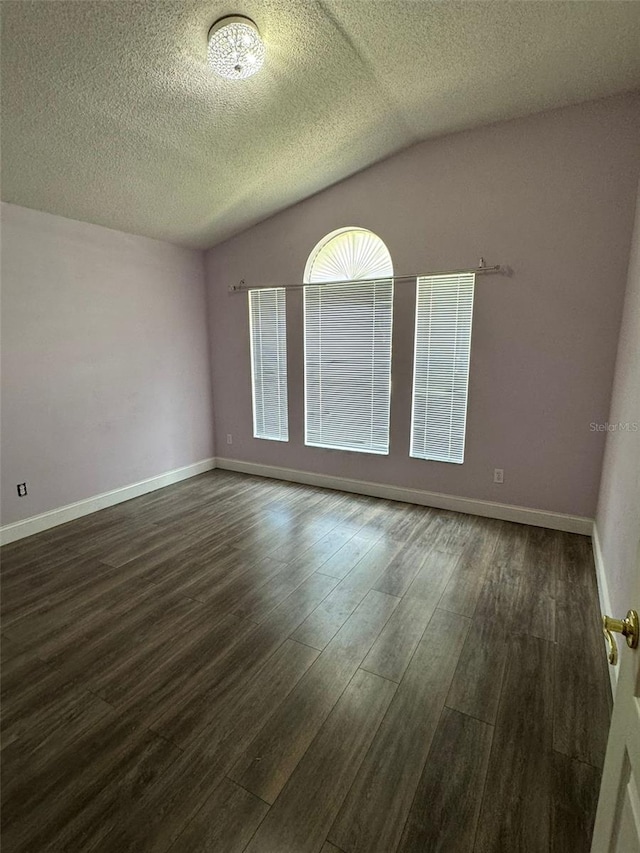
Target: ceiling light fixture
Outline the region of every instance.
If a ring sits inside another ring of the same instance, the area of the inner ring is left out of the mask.
[[[215,73],[224,78],[234,80],[247,78],[259,71],[264,62],[265,48],[257,28],[253,21],[243,16],[228,16],[216,22],[209,31],[208,40],[208,61]]]

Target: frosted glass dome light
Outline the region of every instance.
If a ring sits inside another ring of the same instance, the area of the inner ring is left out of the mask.
[[[208,61],[214,72],[223,78],[233,80],[244,79],[258,72],[264,63],[265,48],[256,25],[249,19],[242,16],[228,16],[213,24],[208,37]]]

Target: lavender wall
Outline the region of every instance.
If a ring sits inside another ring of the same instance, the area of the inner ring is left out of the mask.
[[[231,448],[219,440],[219,452],[237,459],[590,517],[594,516],[605,436],[589,426],[607,418],[623,300],[639,166],[640,97],[626,96],[559,110],[419,144],[281,213],[209,251],[207,261],[216,436],[234,435]],[[303,442],[302,293],[288,293],[289,444],[252,439],[247,302],[245,295],[229,295],[226,288],[244,278],[249,284],[300,282],[309,252],[324,234],[349,224],[370,228],[388,244],[397,274],[475,265],[481,254],[491,263],[509,264],[515,271],[513,278],[489,277],[479,280],[475,305],[466,458],[464,466],[414,460],[408,458],[414,295],[411,285],[398,285],[395,298],[391,453],[384,457],[307,448]],[[505,468],[505,484],[492,484],[493,467]]]
[[[640,542],[640,195],[639,191],[632,250],[629,263],[628,282],[616,366],[614,387],[608,423],[616,428],[607,432],[606,444],[596,522],[613,617],[622,618],[632,604],[632,580],[636,576],[638,547]],[[630,429],[618,429],[620,423],[630,425]]]
[[[3,525],[190,464],[213,455],[212,412],[202,253],[3,203],[2,218],[2,521]],[[16,483],[28,481],[28,497],[17,498]]]

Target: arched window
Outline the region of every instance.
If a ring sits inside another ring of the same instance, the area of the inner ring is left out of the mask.
[[[305,268],[304,284],[332,281],[344,281],[377,278],[386,278],[393,275],[393,266],[390,254],[384,242],[372,232],[361,228],[343,228],[330,233],[319,242],[310,255]]]
[[[309,446],[383,454],[389,453],[389,424],[391,381],[391,351],[393,292],[393,267],[388,249],[378,236],[363,228],[343,228],[328,235],[319,242],[309,256],[304,277],[305,407],[305,443]]]

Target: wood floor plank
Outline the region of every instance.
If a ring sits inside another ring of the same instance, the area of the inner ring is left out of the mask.
[[[486,580],[499,583],[519,583],[524,564],[526,546],[531,528],[527,525],[509,522],[502,522],[499,538],[487,571]]]
[[[223,614],[238,610],[240,616],[245,609],[249,613],[253,601],[257,613],[262,602],[265,612],[269,612],[268,603],[273,602],[274,607],[296,587],[293,583],[286,583],[285,575],[289,570],[288,565],[268,558],[246,558],[235,554],[211,567],[209,562],[199,563],[188,585],[183,584],[175,589],[178,594],[189,595],[195,599],[207,604],[212,611]]]
[[[287,492],[275,491],[258,510],[252,509],[249,518],[233,515],[231,524],[227,529],[225,536],[238,547],[263,554],[269,553],[279,546],[287,548],[288,558],[293,559],[320,539],[338,523],[338,518],[327,518],[322,509],[323,496],[317,492],[300,488]],[[242,535],[243,530],[249,535]]]
[[[374,588],[377,582],[401,547],[401,543],[397,543],[392,540],[378,540],[362,557],[341,582],[341,589],[366,592]]]
[[[102,772],[89,783],[74,789],[58,813],[54,826],[43,827],[34,841],[37,846],[48,837],[53,839],[52,849],[94,851],[103,849],[105,841],[112,830],[127,813],[131,804],[153,784],[156,778],[163,776],[180,755],[179,751],[161,739],[153,737],[145,730],[121,754],[121,761]]]
[[[500,851],[526,850],[532,853],[545,853],[549,850],[551,835],[553,682],[553,646],[546,641],[528,635],[512,635],[509,645],[507,666],[495,729],[474,850],[478,853],[496,853]]]
[[[337,583],[336,579],[316,573],[295,590],[261,625],[235,645],[220,662],[214,678],[201,690],[196,688],[182,703],[166,709],[153,724],[154,729],[183,748],[191,742],[233,702],[238,690],[251,679],[275,651],[331,591]]]
[[[490,724],[495,724],[502,687],[504,670],[508,651],[508,636],[503,627],[485,619],[476,618],[472,622],[447,699],[447,706]]]
[[[304,513],[298,511],[285,520],[280,519],[279,523],[271,520],[270,526],[261,529],[261,524],[256,524],[257,528],[253,536],[247,536],[246,526],[240,522],[229,528],[229,542],[252,557],[267,556],[285,562],[292,562],[301,554],[330,531],[330,526],[323,526],[313,534],[309,533],[305,528]]]
[[[555,641],[556,622],[555,607],[557,574],[560,560],[560,544],[563,533],[542,528],[530,528],[525,550],[524,563],[519,588],[519,595],[514,618],[514,630],[552,641]]]
[[[148,567],[144,562],[139,576],[168,590],[175,590],[179,585],[191,579],[194,568],[208,567],[212,576],[236,576],[244,570],[249,562],[244,554],[233,548],[224,541],[218,541],[214,539],[203,547],[201,543],[197,542],[180,552]],[[135,559],[127,567],[127,572],[137,571],[137,563]],[[196,598],[195,594],[188,597]]]
[[[409,543],[419,537],[428,536],[431,523],[437,519],[437,513],[429,508],[408,504],[398,504],[399,512],[395,521],[386,528],[387,536],[398,541]]]
[[[0,696],[3,708],[8,710],[14,707],[18,709],[17,716],[21,715],[32,709],[31,705],[38,706],[42,699],[43,695],[61,685],[70,684],[70,679],[57,670],[41,660],[34,653],[26,651],[12,656],[7,661],[3,662],[0,686]]]
[[[243,596],[254,590],[277,574],[286,565],[266,558],[259,560],[248,559],[243,553],[236,550],[215,560],[196,560],[172,573],[166,573],[165,577],[153,582],[160,593],[171,592],[208,604],[220,613],[230,612]]]
[[[404,543],[389,564],[376,583],[376,590],[400,597],[403,596],[423,564],[427,553],[423,547],[408,543]]]
[[[229,760],[224,768],[231,769],[231,757],[237,758],[270,719],[272,713],[280,707],[318,657],[318,651],[289,639],[282,644],[248,684],[244,684],[234,697],[234,701],[229,703],[198,737],[189,748],[203,750],[219,759],[226,754]]]
[[[433,853],[466,853],[472,849],[476,830],[493,731],[491,727],[473,718],[445,708],[438,726],[403,833],[397,853],[417,853],[424,850]]]
[[[77,555],[98,559],[114,567],[120,565],[158,543],[158,534],[161,534],[161,528],[155,524],[123,519],[116,524],[111,525],[103,530],[92,532],[88,535],[83,532],[72,541],[67,543],[66,547]],[[118,555],[122,550],[126,556],[113,562],[107,559],[111,555]]]
[[[43,545],[36,549],[34,545],[29,544],[32,540],[26,540],[24,555],[19,551],[13,551],[11,557],[6,557],[4,551],[7,546],[3,547],[0,562],[3,596],[17,597],[29,589],[42,589],[45,584],[52,582],[59,582],[60,571],[74,565],[81,556],[66,549]]]
[[[294,850],[298,853],[315,853],[321,845],[345,796],[395,691],[395,686],[386,680],[360,670],[355,675],[295,770],[247,848],[247,853],[281,853],[285,850]]]
[[[117,716],[113,708],[102,700],[83,690],[74,689],[71,685],[66,685],[66,689],[61,689],[53,696],[47,695],[41,707],[30,708],[27,714],[19,715],[3,708],[2,743],[2,779],[18,780],[34,760],[34,756],[50,755],[60,752],[64,745],[73,743],[95,727],[102,717],[110,717],[114,722]]]
[[[599,604],[596,591],[578,582],[559,580],[557,584],[556,606],[557,622],[557,641],[564,646],[569,647],[578,643],[587,644],[592,655],[594,666],[599,666],[605,658],[601,618],[599,612]]]
[[[164,709],[186,700],[193,691],[195,682],[200,689],[215,672],[220,660],[253,631],[253,625],[230,614],[208,624],[207,614],[203,612],[200,619],[196,620],[185,630],[170,637],[167,642],[156,646],[152,654],[147,654],[125,661],[122,666],[110,669],[108,675],[103,673],[95,691],[113,705],[137,717],[147,726],[162,713]]]
[[[558,753],[553,754],[553,830],[551,848],[551,853],[589,853],[599,794],[601,777],[600,771],[586,764],[574,760]]]
[[[597,595],[597,583],[595,569],[592,540],[590,536],[568,533],[560,533],[560,558],[557,575],[557,579],[572,585],[579,584],[591,590]]]
[[[418,571],[406,591],[406,597],[424,601],[427,605],[438,604],[441,600],[448,583],[460,560],[460,555],[447,551],[442,551],[435,548],[426,551]]]
[[[519,600],[520,581],[496,581],[489,579],[485,579],[474,612],[474,617],[490,620],[503,626],[508,633],[520,633],[515,622]]]
[[[229,775],[240,784],[269,803],[273,803],[284,786],[304,753],[336,703],[397,604],[398,599],[371,590],[359,606],[323,652],[276,715],[255,739]]]
[[[268,510],[242,517],[234,514],[231,521],[224,525],[224,531],[222,535],[226,543],[235,549],[243,551],[248,558],[264,556],[275,536],[280,535],[287,526],[289,521],[287,517]]]
[[[495,723],[502,686],[504,670],[506,664],[511,626],[519,588],[517,583],[485,581],[447,699],[448,706],[490,724]]]
[[[174,535],[185,529],[196,539],[209,532],[220,533],[220,541],[225,541],[229,544],[240,525],[248,531],[257,523],[274,519],[268,508],[268,493],[264,493],[264,500],[259,499],[263,493],[257,494],[243,488],[239,491],[231,489],[223,490],[213,495],[196,495],[187,500],[180,494],[178,506],[167,504],[154,508],[155,516],[148,519],[168,530],[169,535]]]
[[[476,605],[498,541],[502,522],[491,519],[478,519],[460,557],[456,564],[442,597],[439,606],[452,612],[471,617],[474,613]]]
[[[388,853],[398,845],[443,707],[446,696],[468,628],[468,619],[443,611],[436,611],[419,645],[331,830],[327,839],[350,853]]]
[[[319,569],[351,540],[356,534],[356,528],[347,523],[339,523],[336,519],[336,526],[305,550],[293,558],[292,564],[304,565],[313,569]]]
[[[228,534],[239,526],[248,527],[264,515],[264,507],[251,505],[245,493],[244,497],[232,497],[226,501],[222,495],[212,502],[194,500],[194,496],[186,501],[182,495],[178,498],[179,507],[173,500],[173,508],[170,504],[165,509],[172,509],[170,516],[162,511],[159,518],[153,519],[154,524],[161,527],[168,538],[178,540],[183,533],[192,541],[204,541],[212,534],[217,535],[219,540],[229,542]]]
[[[23,766],[20,776],[13,784],[3,786],[3,850],[89,849],[111,830],[131,798],[133,790],[138,792],[179,755],[179,751],[155,735],[140,729],[123,718],[114,720],[109,716],[100,719],[92,730],[57,753],[36,751],[31,762]]]
[[[316,651],[287,639],[277,650],[247,687],[237,691],[233,699],[209,724],[164,775],[145,791],[128,815],[126,820],[109,835],[105,849],[111,851],[165,851],[214,792],[239,755],[267,722],[317,657]]]
[[[0,663],[3,664],[12,658],[24,653],[24,647],[14,640],[3,634],[0,638]]]
[[[387,529],[388,513],[393,511],[393,507],[397,506],[397,502],[369,498],[358,515],[358,523],[361,524],[357,532],[359,538],[369,539],[372,543],[388,537],[386,531]],[[353,500],[353,495],[349,497]]]
[[[17,621],[33,613],[52,609],[58,606],[70,606],[69,597],[85,600],[98,597],[104,589],[108,589],[122,580],[121,575],[93,558],[76,557],[71,558],[63,564],[56,564],[54,570],[45,577],[41,575],[29,576],[26,580],[29,584],[29,588],[22,588],[16,592],[3,585],[2,622],[5,629]]]
[[[154,620],[158,613],[169,610],[179,602],[183,604],[185,599],[176,595],[167,599],[159,594],[153,585],[136,581],[118,586],[111,594],[105,594],[99,607],[87,607],[86,611],[71,620],[66,609],[59,613],[48,612],[43,616],[37,613],[15,623],[7,629],[8,633],[27,650],[37,652],[38,656],[54,665],[61,665],[83,648],[92,646],[98,651],[122,630],[129,630],[132,636],[136,627],[140,630],[146,620]]]
[[[323,573],[339,579],[344,579],[363,557],[371,550],[375,543],[375,539],[370,536],[365,536],[356,534],[330,558],[321,565],[320,570]]]
[[[38,539],[45,545],[52,549],[68,549],[76,554],[81,553],[90,554],[102,542],[109,541],[112,535],[120,539],[122,530],[130,532],[134,526],[150,528],[151,524],[143,524],[128,517],[122,512],[122,505],[117,505],[99,512],[91,514],[62,525],[50,529],[38,535]]]
[[[475,528],[481,520],[474,516],[466,516],[456,512],[441,510],[431,510],[432,519],[427,529],[417,529],[411,539],[414,544],[421,545],[427,548],[446,552],[452,554],[460,555],[467,545],[471,537],[475,536]]]
[[[325,519],[312,515],[309,519],[300,521],[290,529],[284,530],[272,537],[271,541],[265,550],[266,555],[287,562],[294,562],[310,549],[317,545],[338,523],[337,519]]]
[[[218,850],[227,853],[242,853],[253,835],[269,810],[269,806],[261,800],[228,779],[223,779],[220,785],[176,840],[170,849],[176,853],[210,853]]]
[[[7,584],[13,579],[20,579],[24,576],[25,570],[41,567],[51,560],[54,551],[58,550],[57,558],[63,560],[69,557],[71,553],[62,548],[53,549],[51,544],[44,539],[42,534],[33,536],[2,546],[0,556],[0,568],[3,584]]]
[[[117,577],[113,576],[107,579],[103,576],[99,581],[96,577],[95,585],[90,584],[86,591],[73,590],[73,582],[69,581],[69,590],[66,597],[49,603],[44,598],[41,605],[5,626],[7,635],[25,649],[37,649],[40,656],[46,659],[45,648],[49,640],[58,641],[66,630],[71,629],[77,636],[82,630],[86,633],[97,627],[98,621],[103,621],[107,627],[117,609],[124,610],[146,591],[150,591],[150,585],[136,578]],[[151,596],[159,602],[159,596],[151,591]]]
[[[434,595],[434,600],[430,603],[423,600],[407,597],[402,599],[378,637],[362,664],[362,668],[394,682],[400,681],[423,634],[435,610],[439,596]]]
[[[108,635],[94,635],[92,644],[87,641],[72,648],[66,648],[62,654],[48,659],[52,664],[78,683],[86,685],[98,692],[108,688],[109,680],[114,671],[144,667],[144,659],[171,641],[170,627],[177,627],[201,616],[203,605],[186,599],[179,599],[161,602],[151,598],[140,610],[128,611]]]
[[[556,584],[557,640],[555,660],[554,747],[557,751],[601,769],[606,749],[612,704],[599,610],[599,606],[591,546],[588,538],[571,534],[560,534],[559,570]]]
[[[132,853],[143,850],[147,853],[165,853],[193,815],[206,799],[213,794],[223,777],[211,770],[208,759],[198,754],[188,755],[178,752],[176,759],[160,773],[156,775],[120,808],[117,820],[100,832],[98,843],[67,849],[97,850],[101,853]]]
[[[302,563],[295,565],[288,565],[284,567],[265,583],[254,589],[248,591],[235,606],[233,611],[237,616],[259,622],[292,593],[303,582],[316,570]]]
[[[558,644],[554,648],[555,653],[554,706],[554,721],[553,744],[557,751],[601,769],[604,763],[610,720],[609,688],[603,677],[599,662],[594,666],[593,656],[587,644],[567,646]]]
[[[556,639],[561,646],[571,647],[579,644],[587,647],[592,661],[591,668],[606,673],[605,683],[608,679],[608,667],[603,640],[600,608],[592,547],[590,538],[573,534],[563,533],[560,540],[560,556],[558,577],[556,583],[556,608],[557,620]]]
[[[355,610],[367,594],[359,590],[347,590],[336,587],[293,633],[292,638],[322,651]]]
[[[55,735],[59,731],[73,727],[77,734],[82,727],[81,720],[87,729],[98,719],[111,712],[112,707],[100,698],[85,690],[77,687],[62,673],[29,654],[25,663],[24,656],[16,656],[3,668],[2,677],[3,692],[2,705],[2,745],[19,739],[25,748],[35,749]]]
[[[111,566],[120,567],[135,560],[137,572],[147,571],[171,557],[176,557],[194,546],[195,531],[189,529],[187,525],[181,524],[179,534],[175,534],[164,526],[155,525],[143,530],[137,529],[135,537],[130,535],[122,536],[117,543],[110,543],[108,547],[101,548],[98,554],[100,560]],[[211,524],[203,520],[202,527],[206,534],[201,536],[201,546],[209,545],[215,552],[219,547],[220,543],[216,533],[211,531]]]

